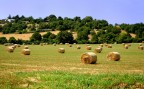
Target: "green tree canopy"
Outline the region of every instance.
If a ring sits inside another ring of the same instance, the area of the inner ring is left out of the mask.
[[[73,36],[71,32],[66,31],[62,31],[57,34],[57,38],[56,38],[58,43],[73,43]]]
[[[30,37],[30,41],[33,41],[31,42],[36,41],[41,41],[42,37],[40,33],[38,32],[34,32],[32,36]]]

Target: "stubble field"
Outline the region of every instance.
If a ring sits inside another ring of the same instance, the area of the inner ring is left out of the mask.
[[[28,45],[30,50],[31,50],[31,54],[29,55],[25,55],[21,54],[21,52],[25,45],[21,45],[21,47],[17,47],[12,54],[6,51],[7,46],[0,45],[0,87],[3,89],[28,89],[26,88],[33,89],[102,89],[129,88],[133,89],[138,88],[144,88],[144,50],[142,50],[138,49],[138,44],[134,43],[127,49],[124,49],[123,45],[121,44],[112,44],[113,48],[107,48],[105,45],[101,53],[96,53],[97,57],[97,63],[95,64],[87,64],[81,63],[80,58],[81,60],[81,55],[86,52],[94,52],[94,49],[100,44],[90,44],[91,47],[92,45],[92,50],[86,50],[86,44],[79,44],[81,46],[81,50],[76,48],[77,44],[72,45],[72,48],[67,45],[55,45],[57,46],[50,45],[46,45],[42,46],[38,45]],[[121,61],[109,61],[106,57],[107,54],[112,51],[115,51],[120,53],[121,57]],[[65,53],[61,54],[62,53],[58,53],[58,48],[62,48],[61,47],[65,48]]]

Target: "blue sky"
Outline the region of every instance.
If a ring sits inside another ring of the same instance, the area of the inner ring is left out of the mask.
[[[27,17],[29,16],[33,16],[35,18],[41,17],[43,18],[50,15],[51,14],[53,14],[57,16],[68,17],[72,18],[76,16],[81,16],[79,17],[83,18],[87,16],[91,16],[95,19],[102,19],[107,20],[110,24],[114,24],[116,23],[120,24],[123,23],[127,23],[131,24],[143,22],[144,24],[144,0],[0,0],[0,19],[2,19],[7,18],[9,14],[12,16],[19,15],[23,15]]]

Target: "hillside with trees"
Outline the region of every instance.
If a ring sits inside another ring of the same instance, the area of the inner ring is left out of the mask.
[[[16,33],[19,34],[29,33],[33,33],[33,34],[29,40],[23,40],[19,39],[15,41],[14,42],[17,43],[29,43],[29,44],[33,43],[38,44],[42,42],[49,43],[82,43],[80,44],[89,43],[96,43],[94,44],[101,43],[125,43],[136,42],[140,42],[144,41],[144,25],[143,23],[129,24],[124,23],[122,24],[117,24],[113,25],[108,23],[108,21],[95,19],[94,18],[90,16],[85,16],[87,17],[83,18],[77,16],[73,18],[70,18],[66,17],[62,18],[61,16],[58,17],[54,15],[50,15],[45,17],[46,18],[36,18],[36,19],[31,16],[30,17],[20,16],[19,15],[13,16],[9,15],[7,18],[7,19],[0,20],[0,32],[2,32],[4,34]],[[2,44],[8,42],[13,42],[13,41],[10,40],[15,38],[7,39],[4,37],[0,37],[0,43]],[[56,35],[50,32],[51,31],[59,31],[61,32]],[[73,32],[77,33],[77,37],[75,40],[72,34]],[[46,34],[42,35],[38,32],[46,32]],[[134,37],[130,34],[135,34],[136,36]],[[88,37],[91,36],[91,39]]]

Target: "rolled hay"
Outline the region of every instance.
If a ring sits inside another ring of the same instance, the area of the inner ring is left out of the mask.
[[[29,47],[28,46],[24,46],[24,49],[29,49]]]
[[[128,45],[124,45],[124,48],[127,49],[128,49],[129,46]]]
[[[103,48],[99,47],[95,49],[96,54],[97,53],[101,53],[102,49]]]
[[[43,44],[45,43],[40,43],[41,46],[45,45]]]
[[[21,47],[21,45],[19,44],[17,44],[17,47]]]
[[[120,53],[116,52],[109,52],[107,56],[108,59],[114,61],[119,61],[120,59]]]
[[[108,48],[112,48],[112,45],[107,45]]]
[[[77,49],[81,49],[81,48],[78,44]]]
[[[54,43],[53,46],[56,46],[56,43]]]
[[[65,43],[65,45],[69,45],[69,43]]]
[[[103,44],[98,45],[102,47],[103,47]]]
[[[81,62],[85,63],[86,64],[95,64],[97,61],[97,55],[95,53],[91,52],[87,52],[83,54],[82,54],[81,58]]]
[[[72,44],[69,44],[69,47],[72,47]]]
[[[60,53],[65,53],[65,49],[63,48],[59,48],[58,51]]]
[[[106,43],[103,44],[107,47],[109,45]]]
[[[142,43],[139,43],[139,46],[142,46]]]
[[[22,54],[26,55],[30,55],[30,49],[23,49],[22,52]]]
[[[60,43],[60,45],[63,45],[63,43]]]
[[[143,50],[144,48],[143,46],[138,46],[138,50],[139,49]]]
[[[122,43],[123,46],[125,46],[125,43]]]
[[[86,46],[87,51],[88,50],[91,50],[93,48],[90,46]]]
[[[14,49],[12,46],[8,46],[10,47],[7,47],[7,51],[11,53],[15,50]]]

